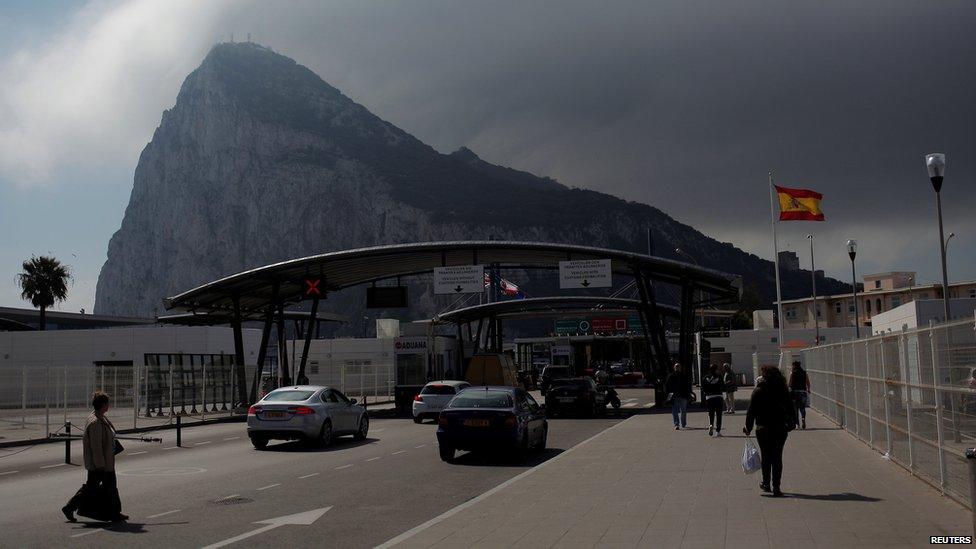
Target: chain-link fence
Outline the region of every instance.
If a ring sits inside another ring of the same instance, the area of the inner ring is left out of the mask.
[[[103,391],[111,396],[111,407],[108,416],[118,430],[163,427],[175,421],[176,415],[183,415],[185,423],[245,413],[238,382],[240,370],[232,365],[232,356],[213,355],[212,359],[198,361],[174,361],[170,364],[122,365],[15,367],[0,367],[0,442],[44,439],[51,433],[63,432],[68,421],[77,429],[84,425],[90,412],[90,400],[94,391]],[[253,365],[244,368],[245,394],[249,394],[255,370]]]
[[[976,322],[968,320],[805,349],[801,353],[811,381],[811,406],[886,456],[963,504],[971,507],[969,474],[964,449],[976,446]]]

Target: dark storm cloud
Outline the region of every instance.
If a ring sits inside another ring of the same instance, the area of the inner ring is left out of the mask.
[[[163,109],[171,107],[181,82],[216,40],[247,35],[306,65],[357,102],[445,153],[466,145],[487,160],[653,205],[714,237],[771,258],[766,170],[775,169],[778,184],[821,190],[828,222],[781,225],[782,245],[799,251],[807,264],[805,233],[817,233],[818,265],[847,280],[850,274],[843,241],[852,237],[860,241],[859,270],[918,269],[920,282],[938,278],[934,199],[924,173],[921,155],[937,149],[949,153],[945,192],[946,230],[958,233],[950,248],[950,278],[976,278],[974,199],[976,129],[976,3],[963,1],[653,2],[300,1],[284,3],[253,0],[205,2],[132,0],[85,5],[67,26],[5,52],[0,74],[9,83],[0,96],[0,186],[36,178],[58,184],[78,184],[78,173],[118,192],[118,201],[92,200],[82,209],[70,201],[52,205],[52,217],[71,227],[88,226],[87,217],[116,221],[84,233],[91,264],[79,266],[78,276],[93,279],[109,237],[119,221],[139,151],[150,138]],[[23,248],[0,248],[9,265],[32,249],[47,249],[49,239],[22,230],[14,239]]]
[[[765,180],[767,169],[775,170],[778,184],[811,187],[824,193],[829,223],[784,226],[787,239],[805,247],[801,234],[813,229],[830,241],[824,264],[843,268],[842,240],[852,235],[877,252],[862,254],[871,269],[916,268],[933,278],[930,258],[916,248],[930,245],[933,205],[922,162],[923,153],[943,149],[950,155],[945,195],[947,224],[963,240],[976,238],[969,212],[976,203],[972,194],[976,81],[976,5],[964,2],[766,2],[456,3],[429,3],[389,5],[344,4],[328,8],[323,18],[307,17],[287,35],[272,28],[261,32],[273,46],[307,64],[354,99],[445,152],[466,144],[488,160],[555,177],[567,184],[595,188],[654,205],[720,239],[732,241],[767,257],[769,201]],[[976,260],[960,246],[954,273],[975,277]]]

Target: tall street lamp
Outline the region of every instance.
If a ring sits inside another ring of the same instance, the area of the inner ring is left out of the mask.
[[[859,340],[859,309],[857,299],[857,289],[855,263],[855,259],[857,250],[857,243],[853,240],[847,240],[847,249],[852,265],[852,282],[854,305],[854,313],[855,335]]]
[[[812,292],[813,300],[813,313],[815,325],[815,345],[819,345],[819,324],[817,304],[816,278],[816,274],[814,258],[814,237],[812,234],[808,234],[806,238],[810,241],[811,265]]]
[[[946,261],[946,239],[944,239],[941,199],[940,191],[942,187],[946,165],[946,158],[944,153],[930,153],[925,156],[927,170],[929,177],[937,198],[937,204],[939,231],[941,261],[943,284],[944,321],[948,323],[950,310]]]

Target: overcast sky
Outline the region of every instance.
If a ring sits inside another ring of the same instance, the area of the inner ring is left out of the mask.
[[[771,259],[767,170],[774,170],[777,183],[821,191],[828,222],[780,224],[781,248],[794,248],[808,267],[807,232],[816,234],[818,266],[847,281],[851,276],[844,241],[859,240],[858,271],[918,270],[920,282],[939,280],[935,198],[924,171],[923,154],[937,149],[949,154],[944,194],[946,230],[957,233],[949,247],[950,280],[976,279],[976,31],[976,3],[969,1],[672,2],[327,1],[302,2],[147,0],[85,2],[6,0],[0,13],[0,296],[0,305],[23,306],[14,278],[26,256],[51,252],[74,267],[76,278],[66,310],[91,309],[96,279],[110,238],[121,222],[138,156],[186,77],[216,41],[251,38],[299,61],[367,108],[445,153],[466,145],[486,160],[653,205],[716,238]]]

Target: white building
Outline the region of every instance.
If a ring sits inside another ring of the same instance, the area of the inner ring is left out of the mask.
[[[927,327],[931,321],[941,323],[945,321],[944,301],[940,299],[928,299],[926,300],[915,300],[871,317],[872,334],[876,335]],[[976,298],[964,298],[962,299],[950,299],[950,320],[956,320],[969,317],[976,320]]]

